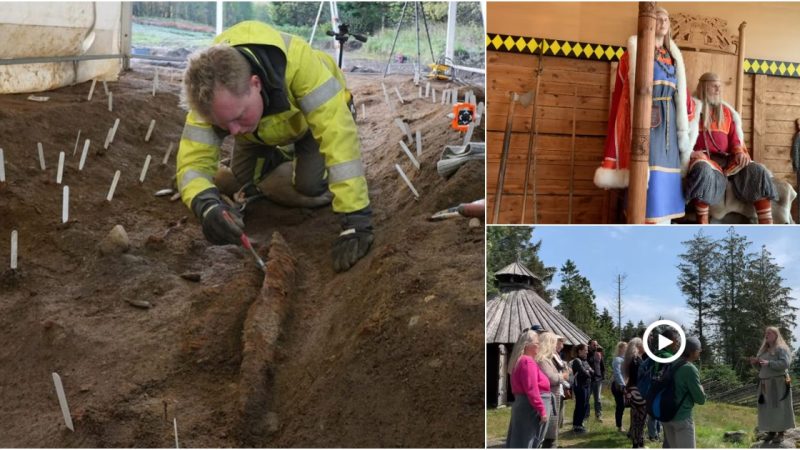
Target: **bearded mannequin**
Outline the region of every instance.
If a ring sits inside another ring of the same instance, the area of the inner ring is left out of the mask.
[[[740,115],[731,106],[722,100],[722,86],[719,76],[713,73],[706,73],[701,76],[694,97],[696,113],[691,125],[690,135],[697,136],[692,154],[686,179],[686,192],[687,200],[692,201],[697,211],[698,223],[707,224],[709,220],[709,206],[723,202],[729,179],[735,196],[740,201],[753,204],[756,210],[759,223],[772,223],[771,200],[777,200],[778,196],[769,172],[763,165],[753,162],[744,144]]]

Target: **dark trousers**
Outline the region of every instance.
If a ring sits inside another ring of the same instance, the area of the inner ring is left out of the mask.
[[[622,421],[625,409],[624,398],[624,392],[622,389],[618,388],[616,383],[612,383],[611,391],[614,396],[615,402],[615,423],[617,428],[622,428]]]
[[[575,402],[575,409],[573,415],[573,428],[578,428],[583,427],[583,423],[586,416],[586,412],[589,406],[589,393],[590,389],[588,384],[586,385],[576,385],[573,387]]]

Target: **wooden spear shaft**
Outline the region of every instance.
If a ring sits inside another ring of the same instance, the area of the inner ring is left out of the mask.
[[[652,100],[652,86],[654,62],[655,34],[655,2],[640,2],[638,24],[636,70],[634,95],[633,122],[633,128],[631,146],[630,178],[628,195],[627,218],[629,224],[641,224],[645,223],[649,161],[650,131]]]

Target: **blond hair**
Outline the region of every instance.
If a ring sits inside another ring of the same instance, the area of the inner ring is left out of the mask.
[[[509,375],[511,375],[523,353],[528,345],[534,344],[539,342],[537,333],[532,330],[528,330],[521,333],[514,347],[510,357],[507,371]]]
[[[191,55],[184,76],[183,88],[181,98],[181,106],[186,109],[192,109],[205,119],[210,119],[215,90],[218,87],[223,87],[236,96],[241,96],[247,93],[251,71],[250,65],[245,57],[234,48],[228,45],[218,44],[203,50],[198,51]]]
[[[758,352],[759,355],[768,351],[770,354],[774,354],[777,349],[781,349],[786,350],[787,354],[791,354],[789,348],[782,336],[779,329],[773,326],[769,326],[765,329],[764,338]],[[766,335],[768,331],[773,331],[776,335],[776,339],[774,348],[770,348],[767,340]]]
[[[557,341],[558,340],[555,334],[551,332],[545,332],[539,335],[539,339],[540,345],[539,350],[535,358],[537,362],[547,361],[551,360],[555,352]]]
[[[621,341],[617,343],[616,348],[616,356],[620,356],[620,353],[623,353],[627,348],[628,344],[623,341]]]
[[[624,382],[627,384],[628,380],[628,370],[634,358],[638,355],[638,351],[639,347],[643,345],[643,340],[637,337],[632,339],[628,342],[626,351],[624,359],[622,366],[622,374]]]

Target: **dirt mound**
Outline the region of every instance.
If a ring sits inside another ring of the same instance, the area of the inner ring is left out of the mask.
[[[401,134],[384,102],[379,76],[348,75],[357,104],[366,103],[368,119],[358,121],[374,214],[375,240],[371,253],[345,274],[334,274],[329,251],[340,226],[331,209],[291,210],[265,201],[248,206],[247,231],[253,240],[267,244],[275,230],[283,236],[297,263],[295,289],[287,295],[285,315],[269,371],[257,393],[270,401],[259,424],[266,432],[248,429],[240,404],[243,365],[247,316],[262,289],[263,277],[250,255],[233,246],[213,246],[204,240],[197,221],[183,204],[152,194],[171,185],[174,169],[175,148],[167,165],[160,164],[169,144],[179,142],[184,115],[177,107],[178,85],[162,78],[162,91],[151,97],[151,74],[131,73],[112,84],[114,111],[108,113],[106,96],[100,83],[88,103],[89,82],[48,93],[47,103],[28,102],[25,95],[0,96],[0,146],[5,151],[7,184],[0,186],[0,338],[0,384],[2,388],[0,445],[14,447],[166,447],[174,444],[173,418],[177,419],[181,447],[278,446],[402,446],[483,447],[483,228],[470,229],[463,219],[435,223],[425,220],[436,210],[484,197],[482,163],[468,163],[449,179],[439,178],[434,165],[445,145],[459,142],[460,134],[447,130],[447,106],[416,98],[417,90],[406,76],[388,77],[387,87],[399,86],[407,102],[396,113],[423,133],[422,169],[418,173],[399,149]],[[132,244],[128,252],[101,255],[96,247],[115,225],[123,225]],[[61,374],[75,424],[74,434],[64,427],[50,373]],[[62,186],[55,183],[59,150],[66,153],[64,184],[70,187],[70,222],[61,225]],[[7,264],[11,230],[19,232],[19,270],[11,272]],[[422,196],[417,202],[394,170],[397,161],[409,175]],[[122,121],[108,152],[97,154],[117,116]],[[104,200],[116,170],[123,172],[112,202]],[[77,171],[83,141],[92,139],[84,171]],[[147,154],[153,157],[145,182],[139,184],[139,174]],[[41,171],[35,143],[42,141],[47,167]],[[158,121],[150,143],[143,142],[151,119]],[[82,133],[76,156],[72,155],[78,128]]]

